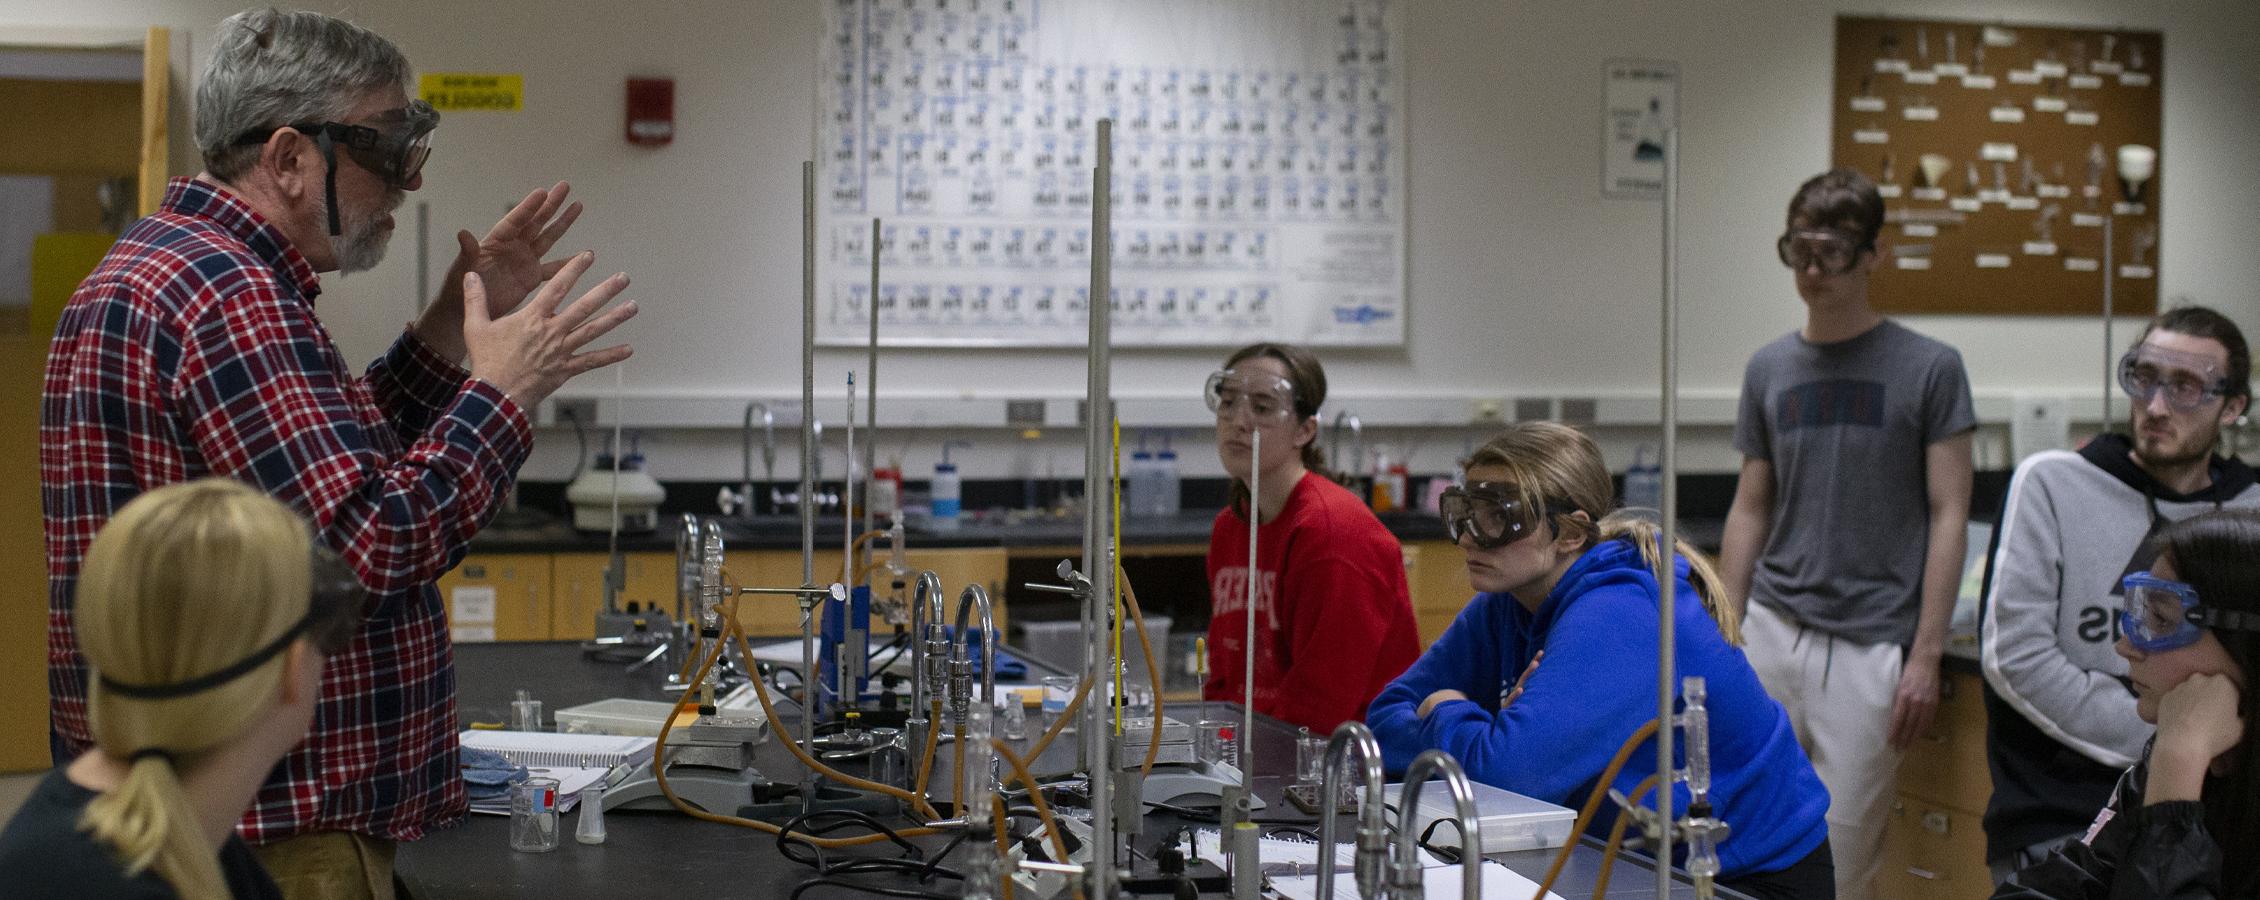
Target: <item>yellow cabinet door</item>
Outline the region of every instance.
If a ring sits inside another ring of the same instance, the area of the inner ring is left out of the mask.
[[[550,602],[551,554],[472,554],[439,580],[438,586],[447,609],[453,638],[459,642],[550,640]]]
[[[1418,541],[1403,545],[1409,585],[1421,642],[1424,647],[1436,641],[1476,593],[1465,569],[1465,555],[1457,545],[1443,541]]]
[[[559,553],[554,556],[552,575],[554,600],[549,636],[559,640],[586,640],[595,637],[595,617],[604,605],[603,579],[610,557],[606,553]],[[623,612],[631,608],[639,611],[657,608],[672,616],[676,605],[675,557],[672,553],[649,551],[623,554],[626,572],[620,602]]]

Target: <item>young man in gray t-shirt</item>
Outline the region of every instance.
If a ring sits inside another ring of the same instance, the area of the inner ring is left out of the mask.
[[[1868,302],[1868,278],[1881,258],[1876,243],[1885,213],[1875,185],[1857,172],[1840,169],[1807,180],[1789,205],[1787,229],[1777,247],[1807,308],[1805,326],[1759,349],[1747,365],[1734,443],[1745,458],[1723,539],[1722,572],[1730,598],[1745,598],[1746,654],[1770,693],[1782,704],[1832,798],[1828,819],[1839,899],[1875,897],[1881,839],[1901,749],[1928,728],[1939,703],[1939,664],[1964,558],[1975,423],[1966,375],[1956,350],[1883,318]]]

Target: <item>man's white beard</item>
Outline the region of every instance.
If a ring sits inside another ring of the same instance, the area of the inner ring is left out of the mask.
[[[383,220],[404,198],[404,192],[388,192],[386,207],[358,216],[343,214],[340,221],[342,234],[329,237],[337,269],[341,275],[370,270],[383,260],[389,243],[390,231],[383,226]],[[321,211],[326,221],[327,208]]]

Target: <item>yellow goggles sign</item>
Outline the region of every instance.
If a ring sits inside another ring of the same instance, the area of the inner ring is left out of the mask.
[[[447,73],[428,73],[420,75],[419,86],[420,97],[436,109],[442,111],[519,111],[523,104],[523,76],[517,74]]]

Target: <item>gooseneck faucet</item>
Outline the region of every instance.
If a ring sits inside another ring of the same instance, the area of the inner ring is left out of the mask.
[[[1463,900],[1476,900],[1481,897],[1481,845],[1478,818],[1472,787],[1459,763],[1441,750],[1431,749],[1417,756],[1405,772],[1404,785],[1399,797],[1398,831],[1390,864],[1385,896],[1390,900],[1423,900],[1425,893],[1418,844],[1419,793],[1431,778],[1441,776],[1452,795],[1460,838]]]
[[[1340,724],[1329,739],[1323,757],[1319,843],[1322,848],[1333,848],[1337,818],[1333,808],[1344,794],[1339,780],[1347,774],[1348,755],[1354,750],[1363,780],[1363,793],[1357,811],[1356,849],[1354,866],[1355,880],[1361,897],[1380,897],[1380,887],[1388,851],[1382,789],[1385,777],[1381,751],[1374,735],[1365,724],[1352,720]],[[1334,894],[1335,852],[1320,852],[1317,900],[1331,900]]]
[[[753,401],[746,404],[741,432],[741,452],[742,460],[741,499],[744,517],[750,518],[757,512],[752,475],[752,436],[754,419],[758,411],[762,425],[763,433],[762,455],[765,483],[773,486],[776,452],[773,414],[766,404],[759,401]]]

